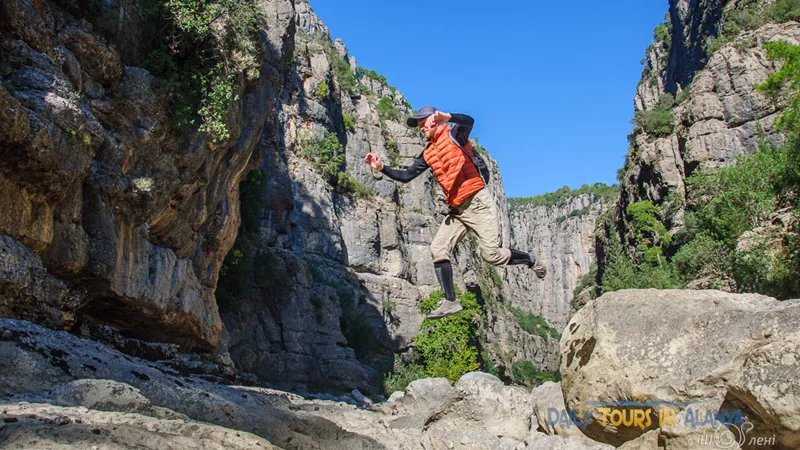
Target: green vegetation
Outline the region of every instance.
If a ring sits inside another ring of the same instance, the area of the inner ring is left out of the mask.
[[[478,139],[476,138],[471,142],[471,147],[476,153],[480,155],[485,156],[489,154],[487,150],[482,146],[478,143]]]
[[[328,41],[328,58],[330,62],[337,82],[339,87],[342,91],[352,95],[356,92],[357,80],[356,75],[352,69],[348,61],[342,56],[338,52],[332,44]]]
[[[734,165],[693,175],[687,181],[694,194],[692,209],[686,214],[686,226],[681,237],[686,242],[674,256],[673,261],[679,273],[687,277],[704,276],[715,286],[735,285],[740,292],[757,292],[780,298],[794,297],[800,292],[800,282],[797,275],[799,246],[795,235],[775,233],[762,228],[760,233],[752,234],[753,230],[767,224],[780,206],[795,202],[798,174],[797,153],[800,148],[796,137],[782,149],[764,144],[756,154],[738,156]],[[746,233],[750,233],[749,239],[742,240]]]
[[[556,223],[560,224],[567,220],[567,219],[577,217],[581,217],[587,215],[591,208],[587,206],[583,208],[572,210],[568,215],[560,216],[556,219]]]
[[[669,14],[666,14],[663,22],[658,25],[654,30],[653,35],[655,41],[660,42],[665,49],[669,49],[671,46],[671,24]]]
[[[194,124],[198,115],[201,120],[199,130],[207,134],[212,141],[221,142],[231,137],[225,121],[232,102],[237,100],[237,87],[242,81],[258,79],[260,55],[257,45],[257,36],[264,13],[256,3],[231,0],[168,0],[164,1],[147,2],[132,9],[132,14],[152,32],[152,41],[145,57],[141,59],[141,64],[159,79],[161,89],[172,105],[172,120],[176,126]]]
[[[394,367],[394,371],[386,376],[384,380],[384,392],[388,395],[396,391],[402,391],[414,380],[425,378],[428,376],[423,366],[415,363],[404,364],[399,357],[395,357]]]
[[[619,195],[619,187],[616,185],[608,186],[603,183],[596,183],[592,185],[585,184],[578,189],[572,189],[565,185],[554,192],[548,193],[533,197],[514,197],[508,198],[509,209],[512,210],[526,205],[539,206],[564,206],[571,198],[585,194],[590,194],[603,199],[606,203],[610,203]]]
[[[377,109],[379,113],[379,116],[382,121],[386,120],[397,121],[401,119],[402,115],[399,110],[395,107],[391,98],[387,97],[382,97],[379,101],[377,105]]]
[[[650,135],[658,137],[669,135],[672,131],[674,127],[674,119],[673,107],[675,104],[675,100],[672,94],[666,93],[660,97],[659,101],[652,109],[636,111],[635,115],[631,123],[635,125],[634,136],[638,131],[643,131]]]
[[[777,73],[770,75],[763,85],[756,86],[758,90],[776,100],[780,97],[788,97],[787,105],[783,113],[777,122],[778,129],[790,133],[796,133],[800,128],[800,46],[793,45],[783,42],[772,42],[764,45],[767,51],[767,55],[770,59],[782,61],[783,65]]]
[[[414,359],[406,364],[396,363],[394,373],[387,376],[384,381],[387,394],[405,387],[409,382],[422,377],[445,377],[453,383],[466,373],[480,369],[479,352],[477,345],[479,334],[479,326],[485,319],[482,309],[473,293],[457,294],[464,310],[437,320],[425,319],[420,327],[421,333],[414,338]],[[419,312],[424,315],[436,308],[439,301],[443,299],[443,294],[441,290],[434,292],[419,305]]]
[[[326,81],[322,81],[319,85],[315,93],[318,98],[323,100],[327,98],[329,95],[329,89],[328,85]]]
[[[649,263],[662,263],[663,249],[671,244],[671,237],[659,217],[659,209],[649,200],[632,203],[626,208],[626,212],[630,220],[630,225],[637,243],[637,250],[642,258]]]
[[[341,194],[363,197],[371,197],[374,193],[372,188],[359,182],[351,175],[345,172],[342,168],[345,158],[343,147],[334,133],[330,133],[324,139],[313,139],[308,131],[300,131],[295,141],[295,152],[300,156],[312,162],[315,170],[333,186]]]
[[[361,95],[368,96],[376,96],[377,94],[375,91],[364,85],[358,85],[358,91]]]
[[[377,81],[382,85],[388,87],[387,79],[384,75],[380,74],[373,70],[364,68],[358,66],[357,73],[359,77],[365,77],[370,78]]]
[[[645,51],[645,57],[640,61],[644,66],[642,80],[650,78],[654,83],[659,75],[655,70],[655,68],[649,61],[649,56],[656,50],[659,56],[658,66],[663,69],[666,65],[666,58],[667,60],[671,47],[672,27],[669,14],[666,14],[663,22],[656,27],[653,32],[653,42],[649,45]]]
[[[373,187],[361,183],[348,173],[343,171],[338,173],[336,186],[336,191],[341,194],[363,198],[369,198],[375,195]]]
[[[399,166],[401,156],[398,149],[398,143],[393,140],[386,140],[386,148],[389,160],[389,166]]]
[[[561,336],[557,330],[549,326],[545,319],[532,313],[526,313],[514,307],[509,307],[509,311],[511,312],[521,329],[530,334],[537,335],[545,341],[548,341],[551,337],[557,340],[560,340]]]
[[[535,367],[528,361],[517,361],[512,364],[512,378],[515,383],[533,387],[540,385],[548,381],[556,382],[560,381],[560,374],[556,371],[541,371]]]
[[[681,284],[672,265],[668,263],[655,264],[641,261],[634,261],[627,255],[622,246],[616,239],[612,239],[609,251],[608,261],[601,282],[600,293],[610,292],[623,289],[645,289],[650,288],[667,289],[678,288]]]
[[[730,9],[724,22],[717,35],[708,41],[705,52],[709,56],[726,44],[731,42],[744,31],[756,29],[768,23],[780,23],[800,20],[800,0],[779,0],[765,5],[763,1],[755,0],[740,2],[740,9]]]
[[[626,210],[632,228],[628,238],[635,243],[637,251],[632,259],[617,239],[611,239],[601,286],[602,291],[639,287],[681,287],[692,281],[697,281],[703,286],[726,289],[736,292],[756,292],[782,299],[800,297],[800,209],[800,98],[800,47],[784,43],[766,44],[768,57],[782,60],[782,69],[757,88],[769,96],[788,99],[786,108],[778,122],[778,128],[786,134],[786,142],[780,147],[768,143],[762,138],[757,153],[739,155],[729,166],[712,169],[698,169],[686,180],[687,194],[683,227],[668,233],[660,218],[674,213],[684,200],[668,197],[659,208],[648,202],[637,202]]]
[[[458,296],[464,309],[458,313],[436,320],[425,319],[420,329],[429,331],[414,337],[415,350],[419,352],[427,374],[432,377],[443,377],[453,382],[457,381],[463,374],[479,369],[478,352],[475,342],[478,330],[478,324],[485,318],[474,294],[468,293]],[[438,303],[443,297],[442,291],[436,291],[420,303],[419,312],[424,315],[435,309]]]
[[[571,307],[574,309],[578,309],[575,300],[578,295],[585,290],[589,290],[591,294],[591,298],[597,298],[599,287],[597,284],[597,263],[591,263],[589,272],[583,275],[579,280],[573,291],[573,297],[571,301]]]
[[[690,97],[690,89],[687,87],[679,92],[676,97],[676,103],[680,105],[681,104],[685,103]]]
[[[485,372],[493,375],[498,377],[500,376],[499,369],[496,364],[491,358],[488,351],[484,350],[480,353],[481,360],[483,361],[485,368]]]
[[[334,133],[328,134],[325,138],[316,140],[311,138],[309,133],[301,130],[298,134],[295,144],[295,150],[297,154],[313,163],[315,170],[334,186],[338,178],[338,174],[344,161],[344,154],[343,147]]]
[[[343,115],[343,123],[345,131],[350,132],[354,132],[355,130],[355,121],[353,116],[345,113]]]

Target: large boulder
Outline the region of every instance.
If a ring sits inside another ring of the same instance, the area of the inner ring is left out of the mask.
[[[561,372],[566,404],[581,421],[588,420],[585,432],[592,439],[617,445],[636,439],[651,430],[657,430],[657,441],[669,448],[701,448],[712,439],[739,441],[762,437],[777,448],[798,448],[800,444],[800,344],[800,300],[779,301],[757,294],[732,294],[719,291],[627,290],[609,293],[590,302],[572,318],[561,341],[562,362]],[[633,421],[640,414],[641,421]]]

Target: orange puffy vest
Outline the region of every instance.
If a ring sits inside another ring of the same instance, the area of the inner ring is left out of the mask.
[[[476,167],[472,162],[467,160],[466,156],[459,146],[452,141],[450,134],[451,126],[441,126],[423,153],[424,160],[432,169],[437,180],[443,189],[446,197],[445,202],[451,206],[458,206],[465,200],[485,186]],[[474,155],[474,152],[468,142],[465,148]]]

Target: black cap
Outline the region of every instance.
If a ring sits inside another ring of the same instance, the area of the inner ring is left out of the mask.
[[[417,127],[417,120],[420,119],[425,118],[435,113],[438,110],[432,106],[425,106],[419,109],[417,113],[407,119],[407,125],[410,127]]]

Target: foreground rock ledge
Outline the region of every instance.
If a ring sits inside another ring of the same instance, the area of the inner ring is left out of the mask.
[[[148,449],[245,448],[327,449],[407,449],[610,450],[612,446],[591,441],[572,428],[567,431],[542,424],[548,408],[563,409],[560,385],[551,383],[536,390],[504,385],[497,377],[483,373],[467,373],[453,387],[444,379],[415,380],[404,392],[396,392],[389,401],[367,410],[341,402],[305,399],[297,395],[261,388],[217,385],[198,378],[182,376],[168,366],[131,357],[94,342],[18,320],[0,318],[0,448],[30,448],[33,439],[54,449],[70,448],[71,442],[79,442],[79,448],[144,448]]]
[[[564,332],[561,344],[563,390],[567,407],[589,422],[584,432],[593,439],[618,446],[635,439],[649,444],[630,448],[703,448],[704,436],[732,434],[721,438],[739,441],[743,427],[690,426],[704,421],[707,411],[732,414],[739,411],[753,426],[745,425],[746,438],[773,439],[772,449],[800,449],[800,300],[779,301],[757,294],[732,294],[719,291],[657,290],[625,290],[606,294],[590,302],[572,318]],[[648,427],[615,425],[596,410],[592,414],[593,402],[625,402],[638,402],[619,411],[652,408],[654,421]],[[675,414],[675,425],[658,427],[658,413]]]

